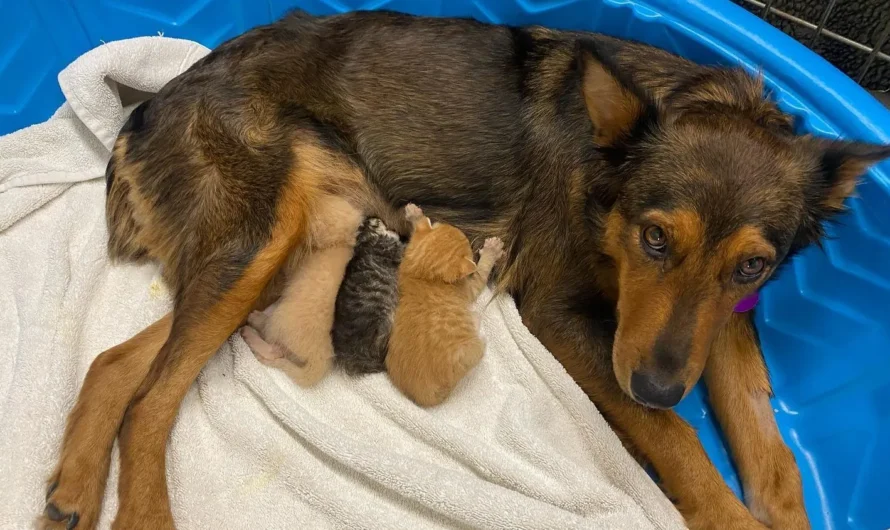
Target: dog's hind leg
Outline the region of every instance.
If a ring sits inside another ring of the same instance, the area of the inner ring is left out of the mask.
[[[92,363],[85,379],[76,404],[69,415],[63,441],[60,460],[49,481],[46,508],[38,523],[39,528],[66,528],[91,529],[97,524],[108,472],[113,444],[129,403],[145,377],[169,334],[172,319],[169,313],[127,341],[103,352]]]
[[[756,334],[748,314],[734,314],[715,341],[705,371],[705,379],[711,404],[732,450],[733,457],[743,483],[746,501],[751,511],[758,519],[774,528],[786,530],[801,530],[810,528],[804,503],[800,473],[793,454],[784,442],[778,429],[769,399],[771,390],[768,374],[757,341]]]
[[[174,527],[167,494],[165,460],[166,443],[183,398],[207,361],[246,318],[257,302],[266,286],[306,234],[312,179],[294,174],[279,195],[270,234],[263,245],[246,260],[244,249],[256,248],[256,242],[238,233],[232,234],[224,247],[229,251],[220,251],[207,258],[201,270],[177,295],[170,335],[128,410],[120,433],[121,469],[119,488],[119,510],[113,528],[148,528],[162,530]],[[221,282],[224,277],[235,281]]]

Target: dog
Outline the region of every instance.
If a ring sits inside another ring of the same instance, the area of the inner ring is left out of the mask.
[[[490,25],[466,19],[421,18],[387,12],[361,12],[321,18],[297,12],[224,43],[135,109],[118,136],[106,174],[110,257],[120,261],[158,261],[175,296],[173,312],[94,360],[68,421],[57,468],[50,478],[43,528],[95,527],[116,435],[120,444],[119,507],[114,528],[173,528],[165,478],[165,445],[181,400],[205,363],[255,308],[264,308],[280,288],[280,269],[306,242],[315,205],[334,195],[396,228],[399,209],[413,201],[429,216],[460,228],[472,242],[498,236],[507,253],[495,272],[495,287],[514,296],[523,320],[597,406],[635,456],[649,462],[692,529],[808,528],[798,467],[778,431],[769,403],[770,385],[750,313],[733,313],[736,302],[761,288],[792,255],[821,239],[823,222],[838,214],[866,168],[890,155],[890,147],[795,135],[792,120],[764,96],[762,81],[739,70],[704,67],[649,46],[590,33]],[[692,428],[671,410],[703,375],[740,473],[749,510],[733,494],[708,459]]]

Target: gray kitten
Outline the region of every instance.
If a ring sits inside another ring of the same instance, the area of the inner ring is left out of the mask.
[[[405,247],[398,234],[388,229],[379,218],[368,218],[361,225],[358,232],[353,256],[347,267],[344,278],[337,295],[332,336],[336,362],[351,376],[385,371],[385,358],[395,310],[398,302],[398,270]]]

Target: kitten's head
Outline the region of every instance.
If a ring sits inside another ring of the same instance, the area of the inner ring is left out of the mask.
[[[400,237],[398,233],[389,229],[383,221],[376,217],[369,217],[364,220],[359,229],[358,242],[376,242],[382,240],[400,241]]]
[[[449,283],[454,283],[472,274],[476,269],[471,246],[469,241],[462,231],[451,225],[440,223],[432,223],[428,224],[418,223],[409,241],[401,264],[400,273],[416,278]]]

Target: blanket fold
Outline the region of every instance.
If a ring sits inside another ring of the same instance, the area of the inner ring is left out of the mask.
[[[680,515],[626,451],[598,412],[548,351],[524,327],[511,299],[488,294],[479,301],[487,350],[483,359],[442,406],[427,410],[415,406],[392,387],[384,373],[355,379],[336,371],[310,390],[296,387],[283,374],[261,365],[236,333],[209,363],[183,402],[168,448],[168,484],[178,528],[338,528],[683,529]],[[0,529],[30,528],[43,506],[45,479],[55,465],[65,421],[91,361],[105,349],[123,341],[168,311],[172,304],[155,265],[112,265],[107,261],[103,174],[114,138],[136,101],[154,92],[209,51],[198,44],[159,36],[108,43],[82,56],[58,76],[67,101],[49,121],[0,138],[0,336],[0,472]],[[117,460],[115,455],[99,528],[108,528],[116,510]]]

